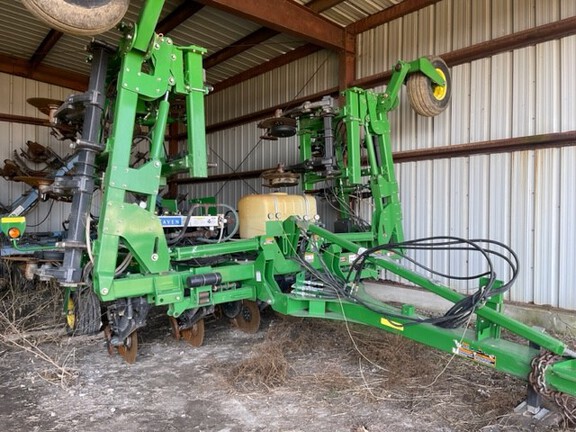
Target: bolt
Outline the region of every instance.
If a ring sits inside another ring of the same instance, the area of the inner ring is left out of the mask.
[[[139,91],[139,87],[137,87],[134,89],[138,92]]]
[[[155,262],[159,259],[159,258],[158,254],[155,253],[151,255],[151,260]]]
[[[128,87],[128,84],[127,83],[123,83],[123,87]]]
[[[101,288],[100,293],[104,296],[108,295],[109,291],[109,289],[107,288]]]
[[[160,166],[160,162],[159,161],[155,161],[154,164],[155,167],[159,167]]]
[[[171,55],[171,60],[174,61],[176,60],[176,55],[174,54]]]

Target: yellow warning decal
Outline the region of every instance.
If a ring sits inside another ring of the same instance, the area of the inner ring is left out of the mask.
[[[489,366],[496,367],[496,355],[486,353],[479,349],[475,349],[470,346],[467,342],[460,342],[454,339],[455,347],[451,351],[455,354],[472,360]]]
[[[404,331],[404,327],[402,323],[395,322],[383,317],[381,317],[380,322],[380,324],[393,329],[400,331]]]
[[[26,218],[22,216],[17,217],[13,217],[10,216],[6,217],[2,217],[0,221],[3,223],[21,223],[26,221]]]

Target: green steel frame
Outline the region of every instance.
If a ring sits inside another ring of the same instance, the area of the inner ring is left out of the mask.
[[[113,105],[112,128],[102,156],[108,159],[102,186],[104,194],[93,250],[93,289],[102,302],[113,303],[121,299],[144,298],[150,305],[168,305],[168,316],[179,317],[187,311],[242,300],[257,300],[284,314],[307,317],[346,320],[379,328],[447,352],[454,353],[524,379],[530,372],[532,359],[538,355],[538,348],[501,339],[500,330],[505,329],[563,358],[546,369],[546,386],[576,396],[576,363],[574,353],[562,342],[503,315],[502,296],[496,296],[475,310],[477,321],[475,329],[445,329],[429,324],[410,325],[408,318],[416,316],[413,307],[406,305],[398,309],[371,298],[358,286],[359,292],[371,308],[343,298],[331,299],[306,297],[282,290],[277,278],[289,276],[300,282],[306,277],[306,269],[296,257],[303,252],[309,257],[309,265],[318,269],[328,267],[332,273],[344,277],[354,259],[365,247],[403,241],[401,211],[392,157],[388,113],[397,106],[402,85],[410,73],[420,73],[441,86],[445,83],[427,59],[398,64],[385,91],[380,94],[352,87],[343,93],[344,105],[334,112],[334,121],[345,125],[345,138],[335,145],[337,172],[333,179],[344,201],[354,189],[367,183],[374,200],[372,232],[335,234],[313,223],[292,218],[284,222],[268,222],[266,235],[244,240],[179,247],[169,245],[156,212],[158,192],[168,176],[181,172],[196,177],[207,176],[203,98],[206,93],[203,80],[202,59],[205,50],[196,46],[176,47],[170,38],[153,33],[164,1],[146,1],[137,24],[123,25],[124,36],[109,75],[117,78],[117,91]],[[455,303],[462,299],[462,295],[403,266],[392,256],[369,257],[370,266],[363,270],[362,277],[376,277],[382,268],[412,283]],[[169,161],[163,146],[170,105],[176,96],[185,99],[188,138],[187,155]],[[323,129],[322,119],[311,114],[298,117],[302,161],[312,158],[313,144]],[[130,166],[130,153],[134,134],[132,124],[146,124],[151,130],[149,161],[137,168]],[[192,259],[227,256],[239,252],[253,252],[257,258],[243,261],[229,260],[218,264],[192,267],[185,262]],[[309,191],[326,178],[310,172],[303,174],[304,189]],[[190,286],[190,276],[218,274],[218,282]],[[131,272],[116,276],[118,263],[128,252],[132,257]],[[130,192],[142,197],[143,205],[134,205],[127,197]],[[11,220],[2,220],[2,229],[7,233]],[[314,239],[301,251],[303,237]],[[365,148],[366,165],[361,152],[362,144]]]

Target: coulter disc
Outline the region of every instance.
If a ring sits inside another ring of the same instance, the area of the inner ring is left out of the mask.
[[[135,331],[124,340],[124,344],[120,346],[116,347],[118,352],[127,363],[132,364],[135,362],[137,354],[138,348],[138,341],[137,332]]]
[[[203,344],[204,336],[204,319],[202,319],[197,322],[190,328],[182,330],[180,330],[180,334],[181,338],[191,345],[195,347],[199,347]]]
[[[106,346],[108,352],[110,356],[114,356],[114,348],[112,344],[111,343],[112,332],[111,331],[110,325],[109,324],[105,326],[103,330],[105,338]]]
[[[260,311],[257,303],[252,301],[244,300],[242,304],[240,312],[232,321],[241,331],[252,334],[257,332],[260,326]]]
[[[180,340],[181,336],[181,331],[180,331],[177,319],[172,316],[168,316],[171,328],[171,333],[175,340]]]

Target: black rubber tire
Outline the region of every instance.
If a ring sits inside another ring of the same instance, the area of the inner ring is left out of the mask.
[[[76,35],[96,35],[107,31],[116,26],[120,20],[124,17],[129,5],[129,0],[86,0],[82,1],[78,0],[74,3],[62,0],[22,0],[22,2],[29,11],[35,16],[50,27],[65,33]]]
[[[67,308],[67,314],[73,313],[74,318],[72,323],[67,315],[66,328],[68,334],[72,336],[97,334],[102,326],[102,318],[100,301],[91,288],[84,288],[71,293],[69,305]],[[72,305],[72,310],[69,309]]]
[[[436,116],[445,110],[450,102],[451,92],[451,77],[449,69],[445,62],[439,57],[428,58],[439,73],[445,77],[446,85],[441,87],[436,85],[427,77],[423,74],[419,73],[415,73],[410,75],[407,81],[407,92],[411,108],[421,116],[430,117]],[[441,92],[434,92],[440,88]]]

